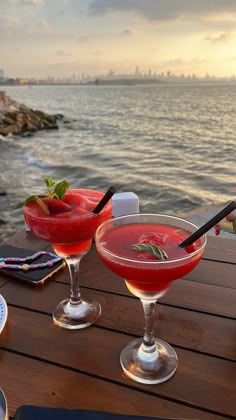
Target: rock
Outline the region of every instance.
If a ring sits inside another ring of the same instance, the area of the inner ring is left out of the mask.
[[[51,129],[58,129],[57,121],[63,119],[63,115],[59,114],[51,115],[39,110],[34,110],[30,108],[23,104],[18,103],[1,91],[0,94],[0,135],[4,136],[8,136],[9,134],[18,135],[23,135],[32,133],[38,130]]]

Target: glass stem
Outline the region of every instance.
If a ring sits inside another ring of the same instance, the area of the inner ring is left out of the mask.
[[[79,269],[80,263],[82,256],[75,258],[66,258],[66,262],[68,266],[70,275],[71,287],[71,292],[70,299],[69,303],[73,306],[80,304],[82,302],[80,290],[79,285]]]
[[[156,303],[156,301],[145,300],[141,299],[144,311],[145,321],[144,334],[142,346],[143,351],[150,352],[152,352],[156,350],[154,335],[153,327],[154,325],[154,315]]]

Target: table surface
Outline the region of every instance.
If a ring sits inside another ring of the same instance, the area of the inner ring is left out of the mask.
[[[8,307],[8,320],[0,336],[0,387],[4,390],[8,403],[10,416],[13,416],[17,407],[26,404],[54,407],[77,408],[127,414],[192,419],[209,419],[235,418],[236,414],[236,321],[236,240],[217,237],[209,237],[204,256],[200,263],[188,276],[173,283],[166,295],[157,302],[155,325],[156,336],[168,342],[175,348],[179,361],[177,371],[171,379],[159,385],[144,385],[133,382],[123,375],[119,362],[120,350],[132,339],[143,335],[143,313],[140,301],[129,293],[123,281],[108,270],[99,259],[94,245],[81,262],[80,281],[82,295],[88,295],[97,299],[102,305],[102,315],[95,325],[82,330],[72,331],[61,329],[53,325],[51,314],[56,304],[69,295],[69,282],[67,268],[63,269],[44,285],[36,288],[0,274],[0,293],[6,300]],[[50,244],[36,238],[32,233],[22,231],[11,238],[7,243],[34,250],[50,249]]]

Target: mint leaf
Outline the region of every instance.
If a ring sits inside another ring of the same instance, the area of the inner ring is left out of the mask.
[[[43,180],[46,185],[48,192],[48,196],[49,198],[53,198],[54,194],[54,191],[52,191],[52,187],[56,184],[56,179],[52,177],[48,178],[49,177],[44,177]]]
[[[51,177],[52,178],[48,178],[46,177],[44,178],[43,179],[43,180],[46,185],[48,190],[50,190],[56,183],[56,179]]]
[[[65,180],[64,180],[60,182],[55,186],[54,190],[54,194],[58,197],[58,199],[62,200],[65,194],[65,193],[69,188],[69,182]]]
[[[151,253],[161,260],[165,260],[169,258],[168,257],[165,251],[163,250],[158,246],[154,244],[134,244],[136,245],[132,245],[131,248],[139,252],[146,252]]]
[[[18,203],[14,208],[14,209],[18,209],[21,208],[27,203],[31,201],[35,200],[36,194],[35,194],[33,195],[32,195],[28,197],[23,201]],[[45,194],[38,194],[37,197],[40,198],[44,198],[48,196]]]

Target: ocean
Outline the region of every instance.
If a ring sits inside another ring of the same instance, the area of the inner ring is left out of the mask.
[[[170,214],[186,213],[204,206],[219,205],[235,198],[236,185],[235,168],[236,146],[236,84],[205,84],[169,84],[126,86],[30,86],[3,87],[11,98],[32,108],[55,114],[62,113],[66,122],[61,124],[59,130],[43,131],[37,132],[31,137],[14,137],[0,140],[0,192],[6,191],[6,196],[0,196],[0,219],[12,228],[12,233],[22,227],[24,222],[21,210],[14,210],[14,206],[28,195],[42,190],[42,177],[52,176],[58,179],[67,179],[73,188],[94,188],[105,192],[110,185],[116,185],[118,192],[136,192],[140,201],[140,212],[166,212]],[[4,230],[4,225],[0,225],[0,230]]]

